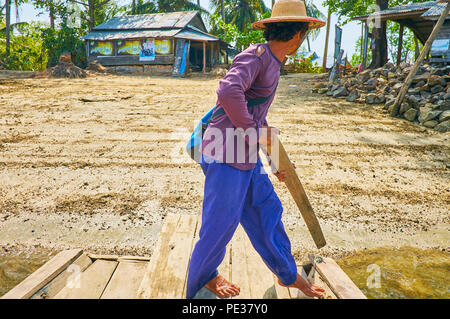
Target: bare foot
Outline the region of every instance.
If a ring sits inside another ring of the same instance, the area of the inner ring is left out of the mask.
[[[280,279],[278,279],[278,283],[282,286],[287,287],[292,287],[296,288],[300,290],[306,295],[310,297],[316,297],[320,298],[324,295],[325,291],[324,289],[316,285],[312,284],[310,284],[298,274],[297,273],[297,278],[295,282],[291,285],[287,286],[281,283]]]
[[[205,287],[221,298],[226,298],[238,295],[240,291],[240,288],[236,285],[232,284],[219,274],[205,285]]]

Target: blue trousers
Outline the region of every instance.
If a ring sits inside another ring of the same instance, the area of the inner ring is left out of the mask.
[[[283,284],[289,285],[295,282],[297,275],[297,268],[296,263],[291,253],[291,245],[281,220],[283,208],[270,180],[264,170],[259,159],[253,170],[239,170],[224,163],[208,162],[203,161],[200,163],[205,176],[204,195],[202,217],[202,224],[199,234],[199,238],[193,250],[189,265],[186,298],[194,298],[196,294],[201,288],[218,274],[217,268],[223,260],[227,246],[240,222],[253,246],[270,270],[278,276]]]

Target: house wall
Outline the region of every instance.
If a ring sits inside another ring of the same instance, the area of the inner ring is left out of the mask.
[[[431,62],[445,62],[450,63],[450,48],[447,49],[447,52],[444,53],[440,52],[434,52],[433,47],[432,48],[430,54],[431,58],[430,59]],[[437,35],[434,41],[439,40],[450,40],[450,19],[447,19],[442,26]]]
[[[100,41],[86,40],[86,49],[88,56],[87,58],[88,62],[96,60],[104,66],[144,65],[173,65],[174,61],[175,43],[174,38],[164,38],[162,39],[152,39],[157,40],[169,41],[170,45],[169,54],[162,54],[157,51],[155,53],[155,59],[151,61],[142,61],[139,55],[140,50],[140,46],[146,39],[122,39],[110,41]]]

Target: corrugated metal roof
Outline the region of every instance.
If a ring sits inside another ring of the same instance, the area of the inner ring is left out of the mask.
[[[178,33],[182,29],[170,29],[166,30],[129,30],[97,31],[93,31],[82,37],[81,38],[85,40],[97,40],[101,41],[122,39],[141,38],[171,37]]]
[[[203,32],[194,31],[194,30],[185,29],[174,36],[175,38],[179,38],[192,40],[199,41],[219,41],[219,38],[216,37]]]
[[[438,18],[442,13],[446,5],[446,3],[438,3],[423,14],[422,13],[422,17],[427,18],[434,18],[434,17]],[[450,13],[449,14],[450,16]]]
[[[170,28],[185,28],[189,23],[198,13],[197,11],[186,11],[184,12],[158,13],[154,14],[132,15],[111,18],[111,19],[93,28],[94,31],[103,30],[128,30],[147,29]]]
[[[427,1],[429,2],[415,3],[404,5],[396,6],[394,7],[379,11],[378,14],[383,17],[383,16],[387,16],[403,14],[407,14],[411,13],[416,12],[420,13],[421,11],[425,11],[437,5],[436,1]],[[364,20],[372,14],[375,14],[375,12],[370,14],[359,16],[352,18],[354,20]]]

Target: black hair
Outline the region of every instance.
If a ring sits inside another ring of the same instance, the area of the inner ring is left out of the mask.
[[[286,42],[292,39],[296,33],[300,31],[307,32],[309,24],[306,22],[277,22],[273,23],[265,23],[265,29],[263,35],[267,42],[273,40]]]

